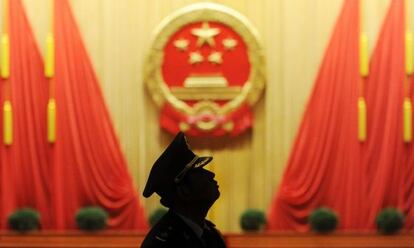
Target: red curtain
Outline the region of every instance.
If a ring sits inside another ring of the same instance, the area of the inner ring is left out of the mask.
[[[408,169],[406,161],[410,145],[403,142],[403,109],[405,76],[404,63],[404,0],[393,0],[386,17],[373,54],[370,67],[370,75],[366,83],[366,95],[368,119],[368,137],[364,153],[364,162],[363,166],[366,170],[369,191],[367,199],[370,208],[369,215],[369,226],[374,227],[376,215],[382,208],[392,206],[404,210],[405,198],[406,169]]]
[[[412,78],[406,76],[404,68],[404,37],[405,33],[404,14],[404,0],[392,0],[371,60],[369,76],[364,86],[368,120],[367,127],[368,131],[366,143],[357,144],[356,86],[358,81],[357,66],[358,8],[356,0],[347,0],[339,19],[308,106],[279,191],[274,200],[269,213],[269,229],[306,230],[306,218],[314,208],[324,205],[332,208],[338,212],[340,220],[340,229],[347,230],[355,229],[360,230],[375,228],[375,218],[381,209],[387,207],[397,207],[407,215],[405,228],[412,228],[414,224],[414,169],[414,153],[412,144],[403,142],[403,108],[404,96],[413,98],[408,81],[412,84]]]
[[[50,215],[50,170],[48,154],[48,145],[46,139],[46,112],[48,89],[43,70],[43,63],[21,2],[17,0],[11,0],[7,12],[9,13],[8,24],[10,44],[10,78],[1,80],[0,94],[1,98],[1,110],[3,110],[3,103],[6,99],[11,101],[13,113],[13,144],[9,146],[3,145],[3,131],[0,132],[1,145],[0,203],[0,229],[7,229],[7,218],[16,208],[29,207],[38,209],[41,215],[43,228],[51,228]],[[3,130],[3,112],[0,116],[0,130]]]
[[[40,212],[42,229],[72,229],[76,227],[74,217],[77,210],[81,207],[93,205],[100,205],[110,213],[109,227],[113,229],[147,229],[147,222],[137,194],[128,172],[126,163],[116,136],[95,75],[66,0],[55,0],[55,20],[56,74],[53,80],[56,88],[52,91],[57,103],[57,140],[55,144],[47,143],[46,127],[47,103],[49,96],[49,84],[44,75],[43,63],[20,0],[10,0],[9,5],[8,31],[10,38],[10,78],[1,79],[0,95],[1,105],[7,100],[12,103],[13,123],[13,143],[7,146],[3,144],[3,114],[0,115],[0,136],[2,144],[0,149],[0,229],[7,229],[7,218],[16,208],[28,207],[35,208]]]
[[[53,169],[53,207],[55,224],[58,229],[75,228],[74,215],[80,206],[99,205],[105,208],[110,214],[109,224],[111,228],[122,229],[143,229],[147,227],[145,216],[127,169],[126,163],[115,134],[107,108],[95,74],[76,25],[67,0],[55,0],[55,22],[54,26],[56,54],[56,73],[54,79],[56,90],[57,122],[57,143],[52,147],[53,157],[52,165]]]
[[[359,37],[359,0],[346,0],[333,32],[331,39],[321,66],[297,136],[280,186],[269,210],[268,219],[268,228],[272,230],[285,230],[308,231],[307,218],[313,209],[324,206],[334,209],[340,217],[340,229],[354,229],[363,227],[366,222],[366,183],[364,179],[364,173],[361,169],[361,147],[357,138],[357,105],[359,93],[358,86],[360,82],[359,67],[358,43]]]

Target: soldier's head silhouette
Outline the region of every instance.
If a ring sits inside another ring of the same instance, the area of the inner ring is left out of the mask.
[[[165,150],[155,162],[151,170],[143,193],[144,197],[149,197],[154,193],[158,194],[161,198],[161,203],[168,208],[175,208],[175,205],[181,202],[200,207],[210,207],[219,196],[218,186],[214,178],[215,174],[203,168],[206,165],[212,160],[212,157],[206,156],[198,156],[191,150],[184,133],[179,132]]]
[[[205,157],[196,155],[190,148],[183,132],[179,132],[153,165],[143,192],[144,197],[149,197],[154,193],[158,194],[161,198],[161,204],[170,209],[155,225],[147,235],[141,247],[191,247],[195,248],[202,247],[225,247],[225,244],[220,234],[213,223],[205,219],[210,208],[220,195],[214,173],[204,168],[213,158],[205,155]]]

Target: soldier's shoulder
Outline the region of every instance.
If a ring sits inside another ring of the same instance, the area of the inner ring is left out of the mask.
[[[145,241],[151,241],[151,243],[160,243],[160,244],[164,243],[168,243],[174,236],[174,231],[173,227],[169,226],[169,227],[161,229],[153,230],[146,236]]]
[[[146,236],[143,242],[141,247],[143,248],[158,247],[169,247],[170,244],[174,242],[174,240],[177,235],[177,229],[174,224],[174,221],[168,216],[164,216],[150,231]]]

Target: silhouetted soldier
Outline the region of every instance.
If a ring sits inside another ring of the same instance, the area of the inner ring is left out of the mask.
[[[150,197],[155,191],[161,198],[161,204],[170,209],[150,231],[143,242],[141,247],[146,248],[154,247],[177,248],[187,248],[226,247],[223,238],[213,223],[205,219],[207,213],[212,205],[219,197],[220,193],[218,189],[217,181],[214,180],[215,174],[203,168],[207,164],[212,160],[212,157],[199,157],[192,152],[183,133],[179,132],[171,143],[156,161],[152,168],[143,193],[144,197]]]

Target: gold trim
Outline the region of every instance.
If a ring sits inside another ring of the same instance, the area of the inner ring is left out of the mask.
[[[205,113],[210,113],[215,115],[219,115],[220,110],[220,106],[216,103],[212,101],[201,101],[193,105],[194,114],[197,115],[199,115]]]
[[[206,131],[210,131],[217,127],[217,122],[213,120],[209,121],[199,121],[196,123],[196,127],[201,130]]]
[[[221,76],[208,76],[192,75],[188,77],[187,77],[184,82],[184,87],[187,88],[192,87],[201,88],[222,87],[227,87],[228,83],[225,77]]]
[[[207,161],[207,164],[210,160],[211,162],[211,158],[206,158],[202,160],[194,165],[194,168],[197,168],[201,166],[206,164]]]
[[[157,105],[162,106],[167,101],[176,109],[186,114],[191,115],[196,111],[191,106],[174,96],[163,80],[161,72],[161,67],[163,60],[163,50],[170,37],[183,26],[189,23],[196,22],[220,22],[230,27],[239,34],[248,48],[248,55],[251,68],[249,77],[238,96],[228,102],[220,107],[219,114],[224,115],[236,109],[246,101],[249,105],[254,105],[260,97],[265,85],[265,65],[263,53],[260,45],[257,31],[244,16],[234,10],[218,4],[210,3],[196,3],[183,8],[177,11],[163,20],[155,30],[152,45],[144,65],[144,79],[148,89]]]
[[[224,130],[227,130],[225,131],[229,132],[233,131],[234,127],[234,123],[231,121],[229,121],[222,125]]]
[[[180,122],[179,125],[180,131],[186,132],[187,131],[191,128],[190,127],[186,122]]]
[[[233,99],[239,95],[241,91],[242,87],[231,87],[227,88],[219,87],[191,87],[187,88],[179,87],[172,87],[170,90],[175,97],[180,100],[229,100]]]

